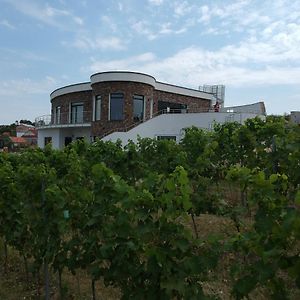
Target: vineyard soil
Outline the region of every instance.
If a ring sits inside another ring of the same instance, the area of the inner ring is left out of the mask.
[[[32,300],[44,299],[42,295],[39,296],[37,284],[31,280],[29,288],[27,286],[24,269],[22,268],[23,262],[16,252],[10,249],[9,258],[9,271],[6,275],[1,268],[0,287],[0,299],[11,300],[27,299]],[[211,281],[203,284],[204,291],[208,294],[217,298],[226,300],[233,299],[230,294],[230,280],[229,267],[234,257],[229,255],[224,257],[218,268],[217,272],[211,275]],[[198,234],[200,239],[204,239],[211,234],[215,234],[221,237],[225,238],[236,231],[233,223],[229,218],[207,214],[203,214],[195,218]],[[64,272],[63,279],[64,286],[68,295],[66,299],[71,300],[86,300],[91,299],[91,284],[90,279],[83,270],[78,276],[80,286],[78,290],[77,278],[68,272]],[[120,292],[116,289],[107,287],[101,282],[97,282],[96,291],[100,299],[112,300],[116,300],[120,299]],[[270,298],[264,289],[259,289],[251,294],[250,299],[257,300],[266,300]],[[51,299],[55,300],[59,299],[57,283],[56,278],[52,276],[52,295]],[[300,291],[295,289],[291,291],[291,300],[295,300],[300,299]],[[193,230],[193,224],[191,222],[186,225]],[[43,286],[40,284],[40,292],[43,293]],[[3,254],[1,257],[1,264],[3,267]],[[3,249],[2,243],[0,248]]]

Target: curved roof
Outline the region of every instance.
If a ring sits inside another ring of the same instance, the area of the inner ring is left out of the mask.
[[[75,92],[87,91],[92,90],[90,82],[83,82],[85,83],[81,83],[69,85],[59,88],[55,90],[50,94],[50,98],[51,100],[58,96]]]
[[[91,84],[93,84],[98,82],[117,81],[126,81],[137,82],[152,85],[154,88],[155,86],[156,79],[152,76],[147,74],[135,72],[123,71],[109,71],[107,72],[102,72],[91,75]]]
[[[91,75],[91,82],[87,82],[69,85],[64,87],[59,88],[53,91],[50,95],[51,100],[58,96],[75,92],[89,91],[92,90],[92,85],[97,83],[104,82],[124,81],[125,82],[136,82],[150,85],[157,90],[160,91],[195,97],[210,100],[213,98],[212,94],[194,89],[178,86],[157,81],[153,76],[143,73],[127,71],[109,71],[105,72],[101,72]]]

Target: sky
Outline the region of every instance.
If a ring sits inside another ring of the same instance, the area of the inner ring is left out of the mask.
[[[135,71],[150,74],[160,81],[196,89],[202,84],[222,84],[226,86],[225,106],[230,106],[265,101],[267,114],[283,114],[295,110],[300,110],[300,0],[222,0],[218,1],[186,0],[84,0],[0,0],[0,124],[9,124],[21,119],[28,119],[34,122],[35,117],[50,113],[50,93],[57,88],[71,84],[88,81],[93,73],[116,70],[123,71]]]

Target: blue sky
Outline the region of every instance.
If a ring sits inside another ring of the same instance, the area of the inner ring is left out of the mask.
[[[264,100],[268,114],[281,114],[300,109],[300,0],[281,0],[195,1],[141,0],[71,0],[0,0],[0,124],[11,123],[22,118],[33,120],[38,116],[50,113],[50,103],[49,94],[56,88],[73,83],[89,81],[90,75],[97,72],[113,70],[126,70],[143,72],[154,76],[157,80],[193,88],[203,84],[226,84],[226,106],[244,104]]]

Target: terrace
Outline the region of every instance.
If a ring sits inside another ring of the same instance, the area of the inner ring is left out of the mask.
[[[76,112],[60,113],[53,114],[40,116],[35,119],[35,125],[38,129],[47,128],[60,128],[69,127],[67,128],[76,127],[87,127],[91,126],[91,120],[92,112],[90,111],[74,111]]]

